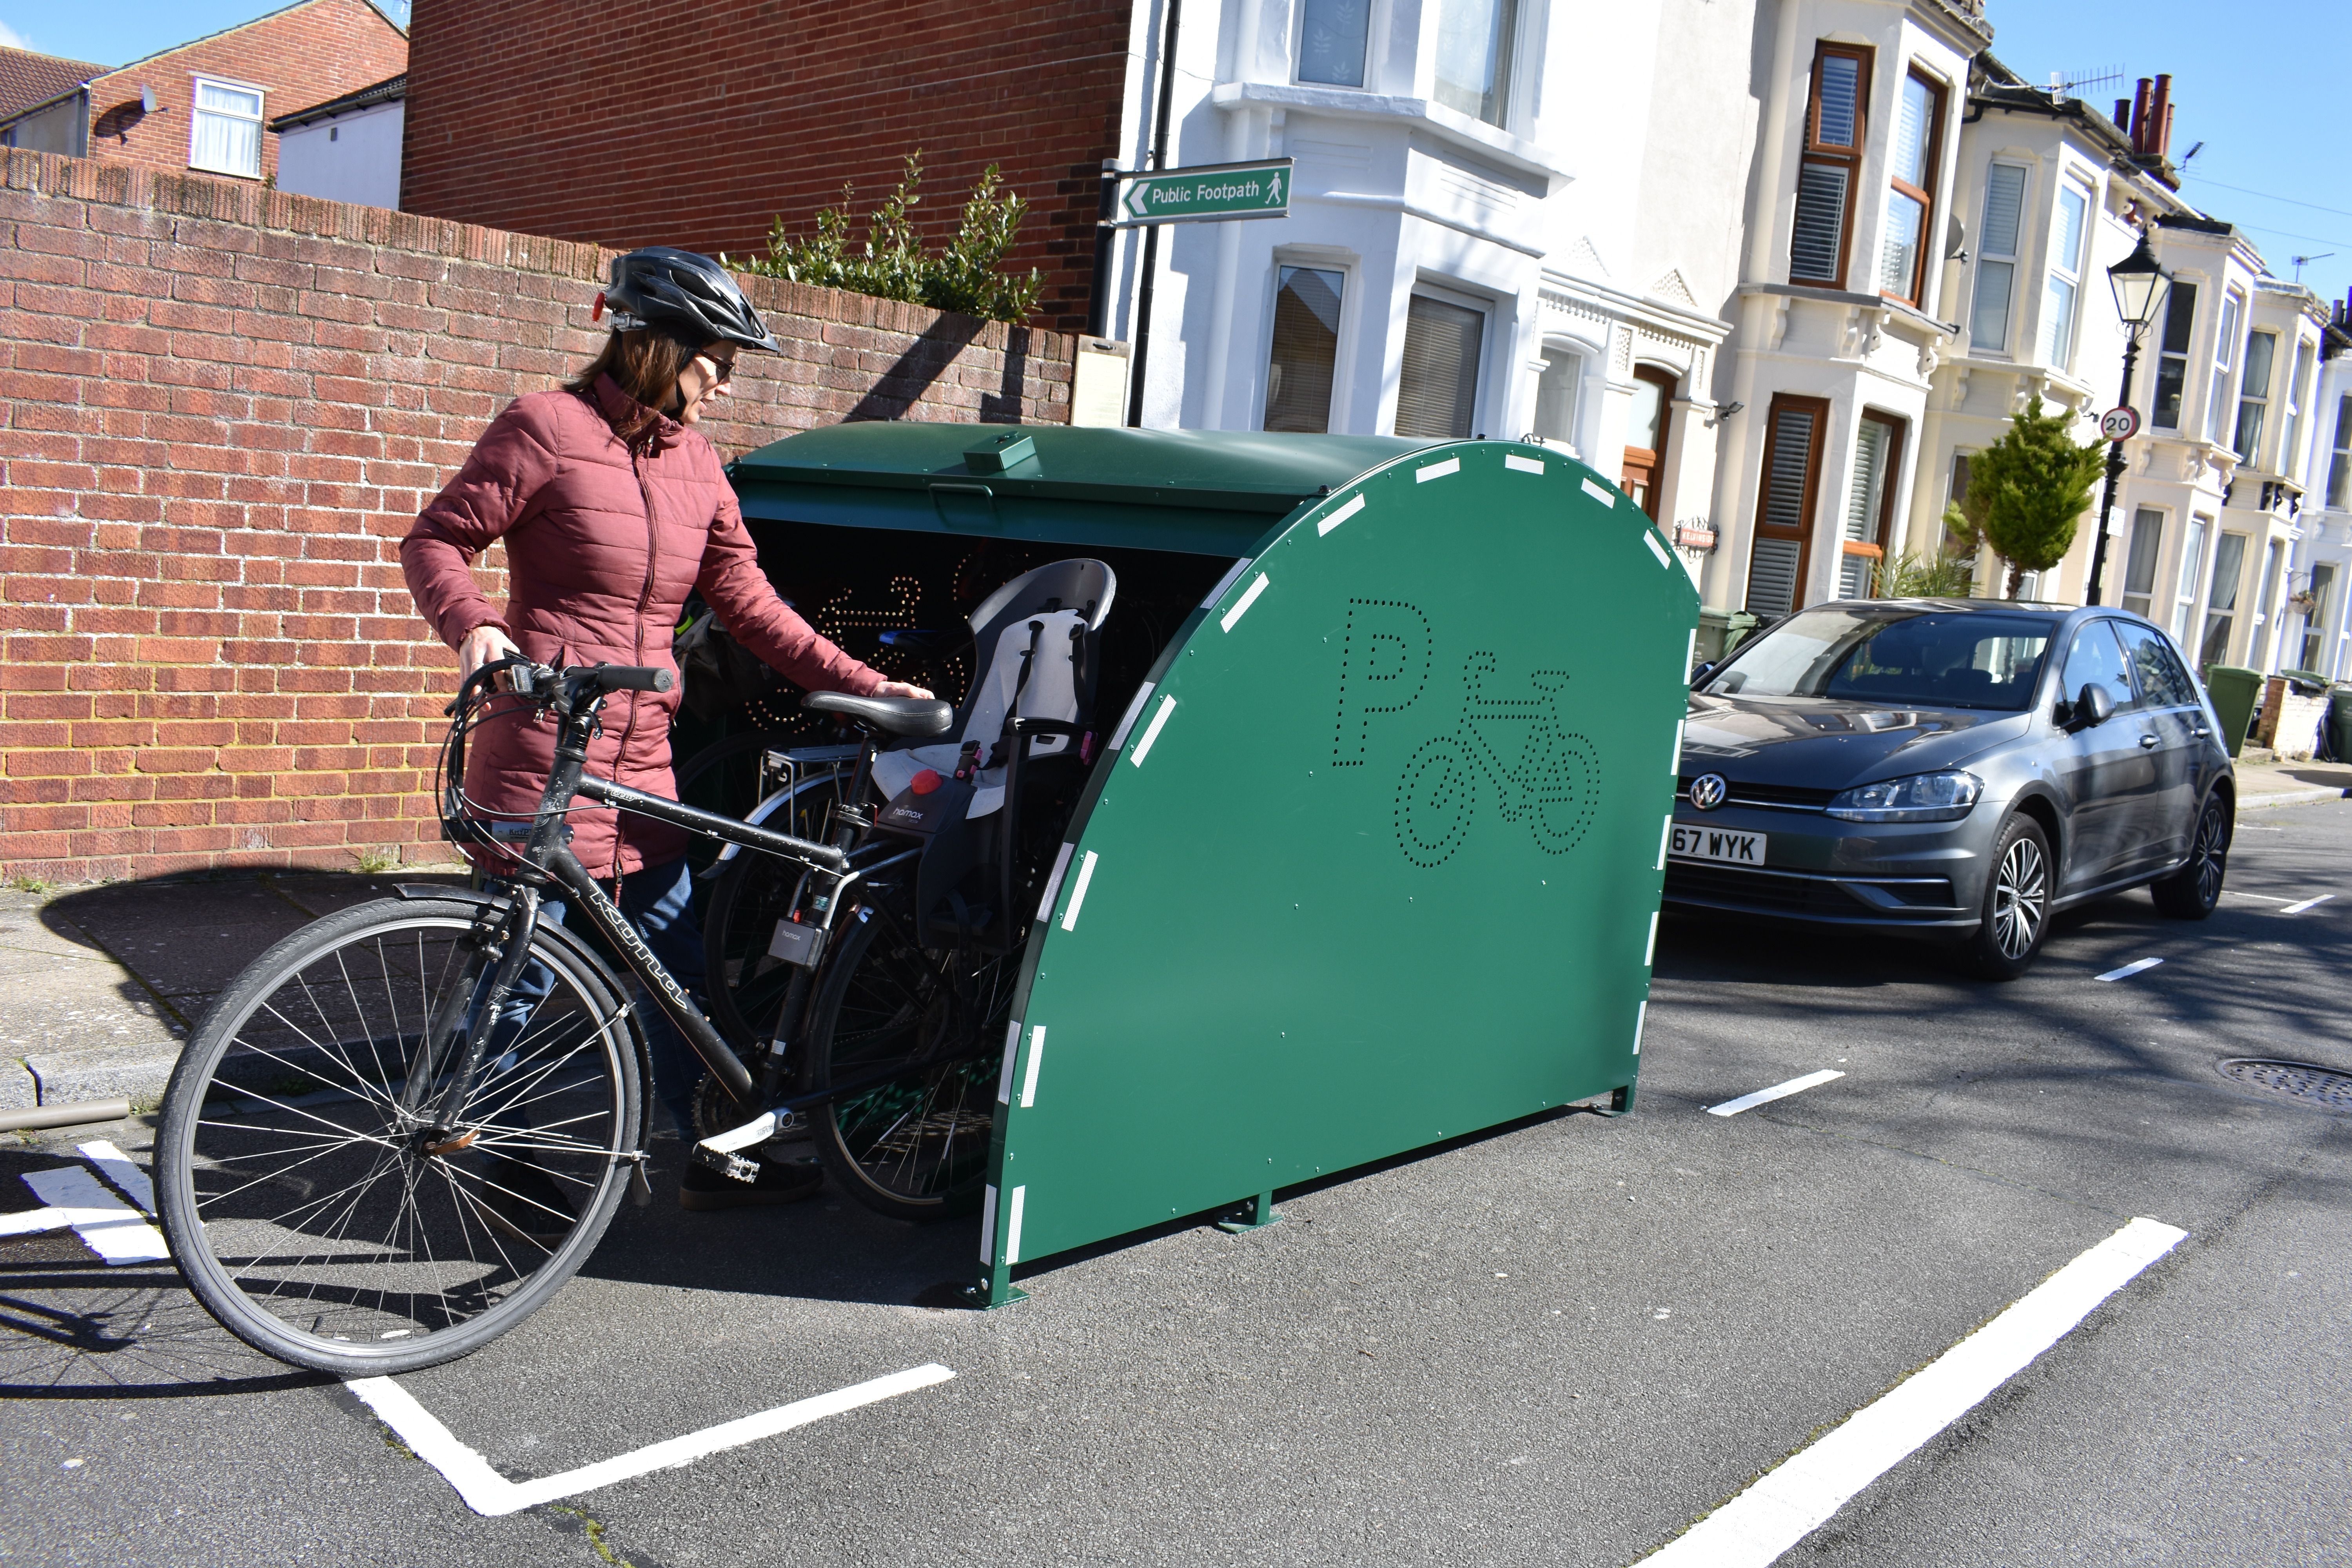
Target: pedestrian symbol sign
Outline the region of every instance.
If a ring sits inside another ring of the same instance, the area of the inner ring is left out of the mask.
[[[1123,174],[1114,226],[1128,227],[1172,222],[1224,220],[1286,216],[1291,193],[1293,159],[1286,158]]]

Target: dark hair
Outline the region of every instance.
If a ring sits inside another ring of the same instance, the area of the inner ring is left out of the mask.
[[[612,331],[601,351],[565,387],[573,393],[592,396],[597,378],[608,374],[618,387],[646,409],[644,416],[634,417],[617,433],[629,441],[644,434],[658,413],[667,411],[677,400],[678,380],[703,345],[655,328]]]

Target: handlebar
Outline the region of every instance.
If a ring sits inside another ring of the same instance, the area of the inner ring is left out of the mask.
[[[673,689],[676,680],[673,672],[667,668],[600,665],[584,671],[572,671],[589,675],[597,688],[606,692],[627,690],[666,692]]]

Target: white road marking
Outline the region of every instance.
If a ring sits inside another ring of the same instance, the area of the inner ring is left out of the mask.
[[[1013,1187],[1012,1192],[1007,1223],[1005,1262],[1008,1267],[1018,1263],[1020,1259],[1021,1235],[1025,1204],[1025,1184]]]
[[[1156,685],[1147,682],[1137,692],[1108,742],[1108,749],[1116,752],[1122,747],[1136,721],[1140,715]]]
[[[1061,922],[1061,928],[1066,931],[1073,931],[1098,859],[1097,852],[1088,851],[1084,856],[1071,898]]]
[[[1642,536],[1643,542],[1662,567],[1672,567],[1672,557],[1661,544],[1654,531],[1645,529]]]
[[[1022,1108],[1030,1108],[1034,1106],[1040,1067],[1046,1033],[1046,1026],[1034,1026],[1031,1034],[1028,1057],[1023,1075],[1023,1085],[1019,1102]]]
[[[1722,1117],[1731,1117],[1754,1107],[1787,1097],[1845,1076],[1835,1069],[1823,1069],[1707,1108],[1707,1114]]]
[[[97,1211],[84,1211],[48,1206],[37,1209],[0,1215],[0,1237],[37,1234],[68,1227],[83,1217],[100,1221],[104,1216]]]
[[[1327,535],[1364,509],[1367,500],[1362,493],[1359,493],[1331,513],[1318,521],[1318,537]]]
[[[1421,468],[1416,470],[1416,482],[1425,482],[1436,479],[1450,476],[1460,471],[1459,458],[1448,458],[1440,462]]]
[[[2299,913],[2332,900],[2336,895],[2326,894],[2286,906],[2278,912],[2286,915],[2292,915]]]
[[[412,1452],[439,1471],[471,1510],[485,1516],[501,1516],[663,1469],[682,1468],[709,1455],[742,1446],[835,1415],[950,1380],[956,1374],[943,1365],[930,1363],[642,1447],[616,1458],[542,1479],[515,1482],[499,1474],[478,1452],[465,1445],[392,1377],[350,1379],[345,1385],[377,1415]]]
[[[68,1222],[79,1238],[109,1266],[166,1260],[170,1254],[162,1234],[137,1211],[122,1202],[89,1171],[78,1165],[22,1173],[22,1179],[47,1205],[75,1213]]]
[[[1506,454],[1504,461],[1507,470],[1540,475],[1546,471],[1546,465],[1539,459],[1524,457],[1515,454]]]
[[[2161,964],[2165,960],[2158,957],[2139,960],[2116,969],[2097,975],[2095,979],[2101,982],[2114,982],[2129,977]]]
[[[1161,702],[1129,756],[1132,764],[1140,767],[1162,730],[1176,705],[1176,700],[1171,696],[1162,697]]]
[[[1613,508],[1615,498],[1610,491],[1591,479],[1586,479],[1581,481],[1581,487],[1586,493],[1607,507]]]
[[[156,1212],[153,1190],[148,1175],[110,1141],[100,1140],[78,1145],[78,1152],[141,1209],[152,1216]]]
[[[1764,1568],[1834,1515],[1848,1500],[1985,1399],[2187,1236],[2184,1230],[2147,1218],[2134,1218],[2126,1226],[2081,1255],[1996,1318],[1814,1443],[1782,1463],[1669,1544],[1642,1560],[1643,1568]]]
[[[1221,626],[1225,632],[1230,632],[1268,585],[1268,576],[1261,572],[1249,587],[1221,619]]]

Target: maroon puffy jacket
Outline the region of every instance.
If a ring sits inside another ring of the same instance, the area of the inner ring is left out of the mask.
[[[489,427],[458,473],[425,509],[400,548],[406,583],[423,616],[450,647],[484,623],[500,626],[534,662],[560,666],[602,662],[672,668],[671,635],[689,592],[698,590],[744,647],[805,689],[868,694],[886,679],[821,637],[778,597],[764,574],[716,452],[703,437],[663,416],[634,447],[617,435],[611,420],[641,418],[646,411],[607,377],[599,377],[592,398],[562,390],[529,395],[513,403]],[[493,716],[468,742],[466,795],[482,812],[526,820],[538,805],[551,764],[555,729],[548,721]],[[663,693],[617,693],[607,701],[587,765],[591,773],[675,799],[668,728],[681,692]],[[682,829],[583,805],[572,811],[575,853],[591,872],[607,878],[677,858],[688,846]],[[503,616],[489,604],[467,567],[484,549],[505,539],[511,595]]]

